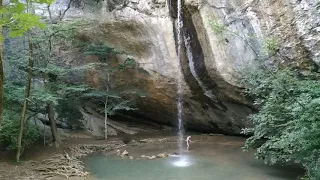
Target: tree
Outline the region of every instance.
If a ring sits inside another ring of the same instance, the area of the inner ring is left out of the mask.
[[[90,67],[98,65],[94,63],[88,64],[82,66],[66,67],[62,65],[63,59],[60,59],[52,53],[55,45],[62,46],[66,46],[70,44],[75,45],[69,42],[75,42],[73,34],[76,29],[76,27],[81,24],[77,22],[67,23],[60,22],[63,16],[59,16],[58,21],[52,22],[43,30],[36,30],[37,36],[34,40],[35,48],[34,53],[35,59],[37,59],[34,69],[34,78],[40,80],[42,83],[39,88],[34,90],[34,94],[38,94],[38,96],[33,96],[32,100],[41,106],[46,107],[45,111],[49,119],[52,135],[52,140],[57,148],[61,142],[56,123],[55,110],[56,108],[61,110],[58,117],[60,117],[64,114],[62,106],[68,104],[64,100],[69,98],[76,102],[80,102],[81,99],[75,97],[81,97],[81,93],[86,92],[89,88],[82,84],[70,82],[68,82],[67,77],[72,73],[90,68]],[[80,111],[74,110],[74,112],[81,113]],[[79,121],[82,117],[77,116]],[[64,13],[69,9],[69,5]],[[68,114],[66,118],[71,118]],[[54,18],[50,16],[50,20]],[[74,103],[78,105],[82,103]]]
[[[2,115],[4,104],[4,82],[3,59],[3,28],[9,31],[9,36],[11,37],[22,36],[25,32],[34,27],[39,27],[43,28],[44,24],[39,22],[39,17],[30,13],[25,10],[28,5],[34,3],[47,4],[51,4],[54,0],[27,0],[26,4],[22,3],[17,0],[12,0],[7,4],[3,4],[3,0],[0,0],[0,15],[1,13],[0,22],[0,124],[1,126]]]
[[[1,38],[0,41],[0,130],[1,128],[2,117],[4,106],[4,76],[3,59],[3,44]],[[0,36],[2,36],[3,32],[3,25],[0,25]],[[2,0],[0,0],[0,11],[3,7],[3,3]]]
[[[47,112],[50,124],[52,135],[52,140],[56,147],[59,147],[59,144],[61,144],[61,140],[57,129],[56,122],[54,114],[54,107],[52,103],[53,102],[48,102],[47,105]],[[47,63],[44,64],[46,64],[50,63],[52,56],[51,51],[53,47],[52,46],[52,42],[51,40],[52,36],[49,36],[47,39],[48,50],[47,60],[46,58]],[[73,0],[69,0],[69,2],[66,9],[61,13],[61,11],[59,15],[58,22],[62,21],[66,13],[70,8]],[[51,74],[50,73],[45,76],[44,82],[46,82],[45,78],[46,79],[49,80],[50,84],[55,83],[56,79],[56,75],[55,74]],[[48,5],[48,12],[50,16],[50,23],[53,24],[53,21],[50,9],[50,5]],[[51,78],[50,79],[50,74],[51,76]]]
[[[25,92],[25,96],[22,109],[20,121],[20,129],[18,139],[17,152],[16,157],[16,161],[19,162],[20,157],[23,151],[21,143],[22,143],[23,134],[24,130],[24,125],[25,123],[28,106],[29,99],[30,95],[31,87],[32,76],[33,60],[32,56],[33,54],[33,48],[31,40],[29,34],[28,39],[29,53],[28,68],[27,66],[28,71],[26,88]]]
[[[47,8],[49,15],[50,23],[45,30],[40,30],[44,34],[37,38],[37,49],[38,47],[37,55],[39,59],[38,67],[36,67],[37,71],[41,73],[37,74],[40,75],[44,84],[44,86],[48,91],[50,93],[54,95],[52,100],[47,99],[46,104],[46,111],[48,115],[49,120],[52,134],[52,140],[55,145],[55,147],[59,147],[59,144],[61,144],[61,139],[58,132],[55,118],[54,101],[57,102],[59,97],[56,92],[60,89],[56,84],[60,75],[57,71],[62,71],[67,72],[64,68],[56,66],[52,66],[53,62],[52,61],[53,57],[52,52],[53,46],[52,42],[55,37],[59,34],[59,31],[63,31],[59,28],[59,24],[63,19],[66,13],[70,8],[73,0],[69,0],[69,2],[65,10],[59,13],[59,17],[57,17],[57,20],[53,20],[52,14],[50,10],[50,3]],[[70,31],[70,29],[64,29],[64,31]]]
[[[289,70],[275,70],[272,76],[263,70],[259,69],[255,71],[248,72],[245,79],[248,94],[255,98],[255,103],[259,108],[259,112],[250,116],[254,126],[252,129],[245,129],[244,132],[253,134],[247,139],[244,147],[246,150],[250,148],[257,149],[256,157],[263,160],[267,163],[271,164],[293,162],[302,163],[306,169],[309,177],[315,180],[320,178],[320,134],[319,130],[320,126],[320,91],[319,74],[311,73],[302,76]],[[284,85],[288,91],[284,90]]]
[[[22,141],[24,129],[24,125],[25,123],[28,106],[29,99],[30,95],[31,87],[32,76],[33,60],[33,46],[31,41],[30,34],[28,36],[28,44],[29,50],[28,63],[27,72],[28,70],[27,82],[26,86],[25,97],[21,114],[20,125],[20,129],[18,139],[17,151],[16,156],[16,161],[19,162],[20,158],[21,155],[23,151],[22,146]],[[33,3],[38,2],[43,3],[45,2],[46,4],[46,1],[42,0],[38,1],[27,1],[26,8],[26,14],[23,15],[31,15],[32,18],[37,17],[31,14],[30,13],[30,7],[32,4]],[[20,18],[25,21],[25,17],[24,16]],[[31,28],[32,26],[31,27],[21,32],[24,32]],[[18,4],[19,4],[18,0],[17,3]],[[19,27],[22,28],[23,30],[23,27]],[[13,30],[11,33],[14,32]]]
[[[124,96],[131,94],[135,94],[139,96],[145,93],[135,88],[126,87],[125,90],[115,89],[111,89],[110,86],[111,81],[110,80],[111,75],[115,76],[117,73],[126,71],[132,69],[139,70],[139,67],[135,60],[131,58],[127,58],[124,63],[119,63],[114,66],[108,64],[110,60],[107,56],[111,54],[114,55],[119,54],[123,54],[123,52],[117,51],[109,46],[105,43],[99,42],[94,43],[90,44],[85,47],[85,54],[90,55],[96,55],[103,64],[99,65],[101,70],[105,75],[105,82],[104,86],[99,89],[96,89],[84,95],[87,97],[93,98],[102,103],[104,108],[99,109],[100,112],[104,114],[104,138],[107,139],[108,135],[107,136],[108,130],[108,116],[113,115],[119,111],[127,111],[136,110],[133,107],[133,99],[125,99]]]

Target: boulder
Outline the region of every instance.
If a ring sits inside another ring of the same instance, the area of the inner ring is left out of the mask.
[[[42,120],[36,119],[33,121],[28,121],[28,123],[32,126],[36,126],[36,127],[39,131],[41,137],[45,137],[46,138],[51,139],[52,137],[51,127],[47,125],[43,124]],[[70,130],[58,128],[57,129],[59,133],[60,137],[62,140],[72,136],[72,132],[71,134]]]

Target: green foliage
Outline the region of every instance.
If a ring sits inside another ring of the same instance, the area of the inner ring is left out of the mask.
[[[215,31],[213,32],[217,34],[221,34],[225,32],[226,32],[227,28],[227,26],[223,24],[218,22],[218,20],[214,19],[210,19],[209,22],[210,26],[211,24],[212,30]]]
[[[20,125],[19,116],[17,113],[10,111],[4,111],[2,125],[0,131],[1,136],[0,137],[0,144],[7,148],[9,150],[15,150],[17,147],[17,138],[19,133]],[[22,144],[23,148],[29,147],[36,141],[40,138],[39,132],[37,128],[32,124],[31,123],[29,124],[27,123],[22,141]]]
[[[57,105],[59,100],[60,100],[63,98],[58,95],[52,92],[52,90],[47,86],[43,86],[45,87],[40,87],[36,89],[33,89],[31,93],[30,100],[32,103],[44,106],[45,108],[46,104],[50,103],[54,105]]]
[[[122,54],[122,52],[118,51],[117,51],[113,48],[112,48],[105,43],[101,42],[99,42],[95,43],[88,44],[83,48],[84,50],[84,55],[95,55],[99,57],[100,62],[105,62],[107,61],[107,57],[109,54],[113,55],[118,54]]]
[[[82,113],[79,111],[84,101],[93,101],[102,106],[106,97],[109,97],[107,110],[101,109],[101,112],[107,112],[108,116],[120,111],[133,110],[133,98],[127,96],[133,94],[139,96],[140,93],[133,88],[127,86],[123,89],[117,88],[112,89],[111,84],[108,93],[103,89],[92,88],[79,84],[84,81],[73,81],[69,77],[76,72],[83,71],[88,69],[95,68],[106,74],[111,74],[112,78],[116,76],[119,71],[125,71],[129,69],[139,69],[138,64],[134,59],[128,58],[123,62],[114,62],[110,66],[108,63],[114,55],[124,53],[108,46],[105,42],[92,42],[86,37],[81,36],[79,29],[84,25],[88,23],[81,20],[64,23],[60,23],[47,25],[45,29],[38,28],[31,31],[32,37],[34,66],[33,67],[33,80],[31,92],[29,99],[28,116],[32,113],[47,113],[46,108],[48,104],[53,104],[54,108],[58,115],[57,119],[61,122],[75,129],[83,127],[79,120],[82,119]],[[24,99],[25,83],[25,79],[28,57],[28,45],[24,36],[18,38],[6,40],[4,56],[5,56],[6,75],[5,100],[6,110],[10,109],[17,114],[20,114],[22,103]],[[68,56],[63,57],[56,54],[55,47],[65,50],[66,49],[76,50],[84,55],[94,55],[99,57],[100,62],[70,67],[67,63],[70,60],[62,58],[68,58]],[[7,129],[20,119],[19,117],[7,119],[5,128]],[[34,141],[29,141],[24,144],[29,144]],[[11,135],[13,139],[18,135]],[[30,20],[30,16],[24,16]],[[39,19],[33,19],[34,22]],[[7,144],[10,144],[8,140]]]
[[[127,95],[135,95],[133,94],[139,95],[139,91],[135,89],[133,89],[126,87],[126,89],[124,90],[117,89],[108,91],[101,89],[94,89],[83,95],[85,97],[90,98],[97,102],[97,104],[102,104],[104,105],[106,97],[108,100],[107,108],[103,108],[99,109],[100,113],[105,113],[109,115],[113,115],[120,111],[127,111],[136,110],[136,108],[134,108],[134,99],[132,98],[129,99],[123,98]]]
[[[78,31],[83,27],[87,26],[89,25],[89,21],[79,19],[81,20],[76,20],[69,22],[65,22],[51,25],[46,29],[45,30],[45,35],[41,37],[39,37],[39,41],[41,41],[41,39],[45,39],[47,40],[51,37],[57,45],[58,44],[68,47],[76,47],[81,48],[84,46],[82,37],[80,36]]]
[[[61,122],[63,122],[68,125],[73,129],[81,129],[83,128],[83,124],[78,120],[82,119],[82,114],[79,109],[80,109],[80,105],[75,105],[80,102],[79,101],[79,100],[74,97],[66,97],[66,98],[59,100],[58,104],[56,107],[56,111],[58,114],[58,115],[57,119]]]
[[[123,89],[120,88],[112,89],[109,84],[111,82],[105,82],[105,86],[108,86],[108,90],[102,88],[100,89],[94,89],[84,94],[84,97],[90,98],[95,100],[99,104],[105,105],[106,101],[105,102],[106,97],[108,99],[107,103],[107,107],[99,109],[100,113],[103,113],[109,115],[113,115],[120,111],[124,111],[137,110],[133,108],[134,104],[134,100],[133,96],[135,95],[140,96],[140,91],[135,88],[129,87],[127,86]],[[119,62],[115,65],[110,66],[108,63],[110,56],[118,54],[124,54],[123,52],[115,50],[115,49],[110,47],[105,43],[97,42],[99,43],[87,43],[84,47],[85,55],[94,55],[98,56],[101,62],[105,62],[107,64],[102,64],[103,70],[106,75],[106,79],[110,79],[110,75],[113,76],[120,72],[124,73],[124,71],[131,69],[140,70],[137,62],[132,58],[128,57],[123,63]],[[126,98],[130,93],[131,99]]]
[[[4,103],[5,107],[3,108],[8,109],[15,110],[20,108],[20,105],[22,101],[23,101],[25,88],[23,88],[23,84],[14,83],[10,82],[9,82],[5,84],[4,89],[4,95],[5,93],[4,99]]]
[[[259,108],[259,113],[249,116],[253,123],[254,128],[250,130],[246,129],[246,133],[253,131],[253,136],[248,138],[244,147],[246,149],[253,148],[257,149],[256,157],[262,159],[267,163],[272,164],[278,163],[295,162],[302,163],[305,167],[311,179],[320,179],[320,165],[319,167],[320,149],[320,84],[318,80],[314,78],[318,75],[302,77],[288,70],[279,70],[272,72],[273,75],[263,70],[249,71],[244,81],[248,88],[247,93],[255,98],[255,103]]]
[[[138,68],[138,64],[134,59],[129,57],[129,58],[126,59],[124,63],[119,65],[119,69],[122,70],[133,69]]]
[[[250,34],[244,36],[241,34],[245,34],[246,33],[241,33],[233,30],[228,27],[228,26],[224,24],[219,22],[217,19],[213,18],[208,20],[214,33],[221,36],[219,42],[222,43],[226,43],[225,39],[223,36],[227,37],[228,36],[233,36],[238,38],[245,42],[248,48],[249,47],[256,55],[257,56],[275,56],[279,50],[279,45],[278,41],[274,38],[260,39],[256,34],[248,33]],[[262,54],[259,53],[250,42],[250,40],[258,40],[263,42],[263,49]]]
[[[31,93],[29,99],[28,115],[32,112],[37,113],[47,113],[46,108],[48,103],[53,104],[56,110],[59,110],[58,118],[61,122],[65,122],[70,125],[76,128],[80,127],[79,121],[82,117],[80,112],[74,109],[78,108],[70,103],[79,104],[79,99],[82,93],[87,90],[87,86],[72,84],[64,81],[66,76],[71,72],[92,67],[92,64],[81,67],[68,68],[61,65],[56,64],[57,61],[49,51],[48,37],[43,32],[43,30],[37,30],[37,36],[33,40],[34,49],[33,50],[33,54],[35,62],[33,69],[33,80]],[[6,47],[4,56],[6,60],[5,63],[6,74],[5,95],[5,108],[13,111],[19,114],[21,111],[21,106],[24,99],[25,83],[25,77],[27,64],[28,54],[26,50],[28,45],[25,41],[25,38],[21,38],[9,39],[10,43]],[[73,101],[69,102],[64,101],[68,99]],[[56,39],[54,35],[51,39],[52,40]],[[68,112],[62,111],[67,108]],[[70,115],[71,112],[76,114]]]
[[[40,22],[40,18],[37,16],[33,14],[28,12],[28,8],[29,4],[35,3],[44,4],[50,4],[54,1],[52,0],[28,0],[26,4],[22,3],[17,0],[11,0],[9,4],[3,5],[0,11],[1,16],[0,21],[0,26],[2,27],[6,27],[9,31],[9,36],[11,37],[22,36],[25,32],[34,27],[38,27],[43,28],[45,27],[45,24]],[[0,41],[4,40],[3,39],[2,33],[0,36]]]
[[[266,40],[264,45],[264,49],[266,52],[267,53],[272,56],[276,55],[276,54],[278,50],[278,43],[276,39],[272,38],[270,39],[268,39]]]

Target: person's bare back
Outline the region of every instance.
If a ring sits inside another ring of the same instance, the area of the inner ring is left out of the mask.
[[[186,140],[187,146],[187,150],[189,150],[190,144],[189,143],[193,142],[191,140],[191,136],[188,136]]]

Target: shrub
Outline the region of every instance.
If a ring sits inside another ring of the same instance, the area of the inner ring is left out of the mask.
[[[17,144],[18,136],[20,128],[19,127],[20,123],[19,119],[19,115],[12,112],[6,111],[4,111],[2,125],[0,131],[0,144],[2,144],[6,149],[10,150],[14,150],[17,148]],[[26,123],[26,126],[24,134],[22,141],[22,144],[23,148],[27,147],[31,145],[40,138],[40,137],[38,129],[30,124]]]
[[[320,130],[320,83],[317,79],[318,74],[310,74],[306,76],[302,76],[287,70],[279,70],[271,72],[259,69],[255,71],[248,72],[243,82],[248,86],[246,93],[255,98],[255,103],[259,108],[259,113],[249,116],[253,123],[253,135],[247,139],[244,149],[257,148],[256,157],[270,164],[291,162],[302,163],[307,171],[307,175],[312,179],[320,179]],[[242,132],[252,132],[245,128]]]

